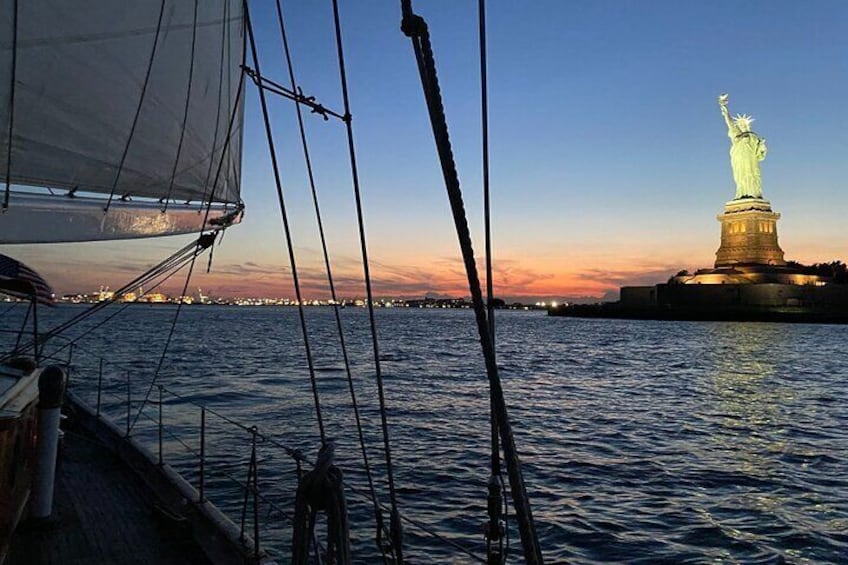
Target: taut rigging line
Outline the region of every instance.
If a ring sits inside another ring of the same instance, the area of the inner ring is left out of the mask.
[[[335,321],[356,425],[358,438],[376,523],[376,544],[383,557],[384,562],[388,562],[385,545],[381,542],[383,534],[389,537],[390,533],[384,524],[380,504],[374,484],[372,471],[368,457],[357,398],[355,391],[349,356],[339,308],[334,278],[320,209],[309,146],[307,139],[301,103],[313,109],[311,112],[321,114],[326,121],[328,113],[347,121],[343,116],[327,110],[321,105],[314,106],[314,97],[304,97],[296,81],[289,44],[284,22],[281,1],[276,0],[276,8],[282,44],[284,49],[291,87],[289,93],[299,93],[293,96],[283,95],[295,101],[296,114],[308,179],[320,238],[328,285],[330,290]],[[260,88],[266,82],[277,85],[269,80],[255,75],[251,76]]]
[[[424,19],[412,12],[411,0],[401,0],[403,20],[401,26],[404,33],[411,39],[417,63],[442,170],[466,270],[481,346],[483,351],[491,395],[491,402],[496,418],[504,453],[525,561],[529,564],[541,564],[543,560],[522,473],[496,363],[492,335],[484,302],[458,176],[449,135],[428,28]]]

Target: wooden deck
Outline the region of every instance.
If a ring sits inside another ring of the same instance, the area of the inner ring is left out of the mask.
[[[154,508],[154,497],[148,488],[109,450],[95,440],[75,433],[66,432],[58,469],[52,516],[46,524],[23,523],[16,533],[5,565],[178,564],[200,565],[210,563],[192,539],[187,527],[161,516]]]

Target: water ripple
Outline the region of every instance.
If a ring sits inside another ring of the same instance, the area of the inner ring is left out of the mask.
[[[548,562],[707,563],[846,563],[848,539],[848,326],[551,319],[537,313],[506,312],[498,316],[498,360],[542,546]],[[378,310],[378,322],[398,499],[404,514],[481,554],[484,545],[479,528],[486,518],[489,437],[487,380],[470,311]],[[161,382],[194,400],[206,402],[238,421],[255,424],[278,440],[313,456],[318,447],[316,418],[296,313],[294,309],[186,307]],[[329,309],[308,309],[325,425],[338,444],[338,457],[349,485],[367,492],[333,315]],[[85,346],[139,369],[155,367],[173,308],[132,308]],[[381,500],[388,501],[368,319],[362,308],[342,311],[368,448]],[[215,502],[238,517],[243,494],[226,477],[246,477],[246,434],[212,418],[208,423],[210,474],[207,485]],[[290,511],[297,467],[276,448],[263,443],[259,478],[263,491]],[[355,553],[359,562],[374,561],[373,516],[368,498],[351,491],[349,499]],[[408,526],[405,550],[411,562],[466,562],[461,554]],[[198,415],[190,406],[171,401],[165,405],[166,420],[197,444]],[[284,515],[271,511],[263,541],[277,556],[285,555],[290,532]],[[109,408],[120,419],[124,372],[107,369],[111,394]],[[76,390],[92,395],[96,367],[79,356]],[[198,473],[190,458],[180,459],[180,444],[168,442],[166,455],[194,481]],[[519,560],[518,535],[511,519],[512,561]],[[47,315],[58,319],[74,314],[74,308],[59,307]],[[136,379],[138,399],[147,384],[142,376]],[[154,428],[137,432],[153,440]]]

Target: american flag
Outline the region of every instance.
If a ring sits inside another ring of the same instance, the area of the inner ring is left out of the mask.
[[[0,254],[0,292],[19,298],[31,299],[33,290],[38,303],[53,306],[53,292],[51,288],[39,274],[22,263],[5,255]]]

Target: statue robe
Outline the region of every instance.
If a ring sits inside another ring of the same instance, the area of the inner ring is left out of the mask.
[[[761,172],[759,162],[765,158],[767,149],[764,141],[752,132],[732,132],[730,136],[732,144],[730,151],[731,163],[734,179],[737,186],[735,199],[750,197],[755,198],[762,198],[762,191]]]

